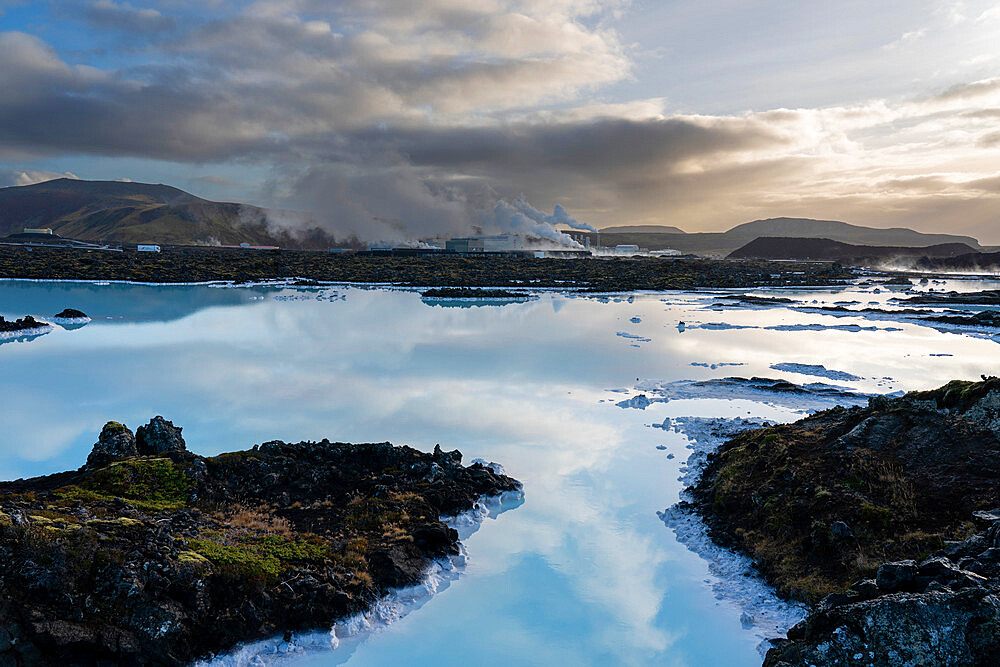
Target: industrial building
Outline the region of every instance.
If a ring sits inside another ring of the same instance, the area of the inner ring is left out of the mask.
[[[445,249],[460,253],[500,253],[513,252],[521,249],[521,239],[515,235],[490,235],[488,236],[478,236],[454,238],[446,241]]]
[[[596,248],[600,246],[600,236],[599,232],[594,232],[582,230],[570,229],[572,230],[558,230],[562,233],[581,245],[585,248]]]

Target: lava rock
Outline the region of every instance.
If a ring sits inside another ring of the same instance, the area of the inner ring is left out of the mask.
[[[877,570],[876,581],[877,587],[883,591],[892,592],[904,589],[911,586],[917,573],[917,566],[915,561],[911,560],[905,560],[882,564]]]
[[[476,508],[481,497],[520,490],[519,482],[483,465],[463,467],[459,450],[427,453],[389,443],[272,442],[250,449],[207,458],[185,450],[180,428],[157,416],[135,436],[121,423],[108,422],[83,469],[0,484],[0,667],[60,664],[71,666],[135,665],[181,667],[243,643],[326,627],[350,615],[366,612],[391,589],[418,584],[436,559],[459,554],[459,535],[443,518]],[[421,484],[428,470],[437,469],[433,482]]]
[[[109,421],[104,426],[96,443],[87,459],[87,466],[92,468],[105,466],[116,460],[137,456],[138,452],[135,436],[132,431],[119,422]]]
[[[871,601],[845,605],[815,612],[789,632],[790,639],[778,641],[766,656],[763,667],[810,665],[814,667],[895,667],[901,665],[994,665],[1000,657],[996,637],[1000,629],[1000,601],[980,588],[957,593],[937,592],[929,594],[899,593],[883,596]]]
[[[156,416],[148,424],[137,429],[135,439],[139,455],[159,455],[171,452],[186,452],[186,444],[181,434],[182,428],[175,425],[161,416]]]
[[[837,521],[830,525],[830,533],[835,540],[845,540],[854,539],[855,535],[851,528],[844,521]]]

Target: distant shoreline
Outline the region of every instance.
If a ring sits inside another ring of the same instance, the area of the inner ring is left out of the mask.
[[[252,283],[274,280],[292,280],[391,286],[527,288],[554,288],[604,292],[708,288],[738,288],[772,286],[826,286],[840,284],[856,276],[852,270],[830,262],[783,262],[653,258],[575,259],[477,257],[377,257],[335,254],[321,251],[239,251],[211,248],[165,248],[159,253],[108,253],[78,249],[0,246],[0,279],[100,281],[146,284],[175,284]]]

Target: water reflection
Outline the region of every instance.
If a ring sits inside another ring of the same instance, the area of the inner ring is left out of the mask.
[[[185,317],[205,308],[216,306],[237,306],[278,291],[275,287],[260,286],[235,289],[220,287],[177,285],[133,285],[121,283],[59,282],[45,282],[10,280],[0,280],[0,314],[7,316],[30,314],[43,319],[50,318],[67,307],[82,311],[93,319],[107,319],[136,322],[141,321],[167,322]]]
[[[740,374],[814,381],[793,371],[821,365],[859,378],[843,383],[863,393],[928,387],[956,377],[978,377],[997,350],[994,342],[903,323],[874,330],[802,330],[804,325],[866,323],[786,308],[711,311],[709,294],[655,294],[599,298],[544,294],[530,302],[487,308],[429,308],[417,293],[401,290],[105,286],[8,282],[0,284],[0,314],[54,313],[66,307],[80,308],[95,320],[80,330],[57,329],[34,341],[0,347],[0,478],[41,474],[82,465],[101,425],[113,417],[134,427],[159,413],[182,426],[190,449],[208,455],[268,440],[336,439],[355,442],[392,441],[430,451],[435,444],[501,463],[526,485],[526,501],[468,539],[471,560],[465,576],[390,629],[345,652],[303,657],[310,663],[401,664],[759,664],[755,638],[740,627],[738,608],[713,596],[705,563],[678,544],[654,512],[676,501],[687,442],[683,435],[647,427],[668,417],[752,414],[773,419],[791,419],[789,410],[754,402],[684,398],[633,410],[614,406],[648,384]],[[882,301],[891,295],[867,288],[798,291],[789,294],[803,302]],[[680,322],[721,321],[746,328],[677,330]]]

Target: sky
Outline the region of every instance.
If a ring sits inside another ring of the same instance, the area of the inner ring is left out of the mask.
[[[891,0],[842,2],[701,0],[279,0],[44,1],[0,0],[0,185],[22,185],[61,176],[168,183],[204,197],[308,213],[321,227],[376,241],[530,229],[555,222],[577,225],[664,224],[695,231],[721,231],[748,220],[784,216],[836,219],[863,225],[967,234],[1000,245],[1000,2]],[[275,214],[276,224],[296,224],[301,216]]]

